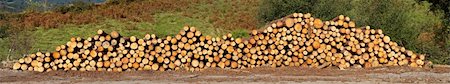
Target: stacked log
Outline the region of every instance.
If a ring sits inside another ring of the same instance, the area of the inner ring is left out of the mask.
[[[102,30],[97,30],[97,35],[85,39],[78,37],[71,38],[70,41],[63,45],[57,46],[53,52],[39,52],[27,55],[14,64],[12,68],[16,70],[33,71],[41,72],[58,70],[95,71],[127,71],[144,70],[167,71],[183,69],[191,71],[197,71],[212,67],[213,68],[242,69],[262,66],[279,67],[289,66],[322,68],[326,67],[335,66],[341,69],[352,67],[362,67],[366,68],[384,66],[403,66],[420,67],[424,66],[425,55],[408,50],[394,42],[379,29],[374,29],[369,26],[361,27],[356,27],[356,24],[349,17],[341,15],[329,21],[323,21],[317,18],[312,17],[310,13],[296,13],[274,21],[261,30],[254,30],[250,32],[251,38],[234,38],[231,33],[220,37],[213,37],[208,35],[204,35],[194,27],[185,26],[179,33],[174,36],[168,36],[159,38],[154,34],[147,34],[142,38],[138,38],[134,36],[129,37],[125,37],[114,31],[107,33]]]

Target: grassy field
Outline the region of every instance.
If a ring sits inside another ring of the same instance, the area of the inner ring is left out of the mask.
[[[216,36],[224,33],[223,30],[212,28],[212,25],[204,21],[191,18],[183,17],[176,13],[163,13],[155,15],[156,22],[152,23],[146,22],[141,22],[121,21],[110,19],[100,23],[95,24],[77,25],[66,25],[62,27],[58,28],[51,29],[37,28],[37,30],[33,31],[33,35],[35,39],[41,39],[36,41],[33,45],[33,51],[38,51],[39,49],[45,51],[52,50],[53,47],[59,45],[64,44],[72,37],[79,37],[86,38],[92,36],[94,36],[96,31],[100,29],[104,30],[107,32],[116,31],[120,32],[123,36],[135,36],[141,38],[146,34],[154,34],[159,37],[163,37],[168,35],[173,36],[179,32],[183,27],[183,26],[188,25],[197,27],[201,31],[209,31],[203,34],[209,35]]]

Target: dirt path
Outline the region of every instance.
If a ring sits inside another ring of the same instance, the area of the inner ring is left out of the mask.
[[[32,72],[15,71],[7,69],[0,69],[0,83],[29,83],[33,84],[38,83],[81,83],[79,84],[92,83],[118,84],[131,83],[174,83],[178,84],[191,83],[209,83],[218,84],[241,83],[259,84],[264,83],[296,83],[313,84],[334,83],[338,84],[343,83],[450,83],[450,68],[419,68],[397,67],[387,67],[367,69],[355,69],[339,70],[335,68],[318,69],[310,68],[288,67],[277,68],[262,67],[258,68],[237,70],[227,69],[209,69],[197,72],[190,72],[182,70],[178,71],[169,71],[165,72],[153,71],[145,71],[115,72],[93,72],[63,71],[58,71],[42,73]]]

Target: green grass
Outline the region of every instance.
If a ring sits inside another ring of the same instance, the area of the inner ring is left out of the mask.
[[[250,33],[245,29],[237,29],[235,30],[234,30],[230,33],[234,36],[231,37],[238,38],[246,38],[250,37]]]
[[[41,50],[39,51],[53,51],[55,46],[60,45],[62,45],[69,41],[71,37],[79,37],[86,38],[90,36],[94,36],[95,35],[97,30],[101,29],[107,32],[116,31],[120,32],[121,34],[125,36],[129,36],[134,35],[140,37],[146,33],[152,31],[150,27],[151,24],[147,23],[144,22],[140,23],[122,22],[114,20],[105,20],[107,21],[98,24],[78,25],[66,25],[60,28],[48,29],[41,28],[37,28],[37,30],[33,31],[33,36],[34,36],[36,40],[31,49],[34,52]],[[132,26],[132,25],[136,25],[137,26]]]
[[[155,21],[156,21],[153,26],[155,34],[160,37],[168,35],[174,36],[176,34],[186,25],[190,26],[195,27],[204,34],[206,35],[217,36],[223,35],[225,30],[218,28],[214,28],[212,24],[204,20],[203,20],[192,18],[182,16],[181,13],[162,13],[155,15]]]
[[[223,34],[222,30],[212,27],[212,25],[207,23],[200,20],[184,17],[183,17],[177,13],[163,13],[157,14],[155,16],[156,23],[140,22],[128,22],[113,20],[111,19],[97,24],[77,25],[66,25],[60,28],[48,29],[41,28],[37,28],[37,30],[33,31],[33,35],[36,40],[32,47],[31,52],[42,51],[54,51],[55,46],[64,44],[69,41],[71,37],[79,37],[86,38],[95,35],[97,30],[101,29],[107,32],[118,31],[121,35],[126,36],[135,36],[141,38],[146,34],[155,34],[159,37],[164,37],[168,35],[172,36],[176,34],[186,25],[194,26],[204,34],[209,35],[215,36]]]
[[[0,38],[0,62],[2,60],[6,60],[8,55],[9,55],[9,48],[8,45],[9,47],[9,43],[7,39],[5,38],[1,39],[3,38]]]
[[[213,24],[214,28],[225,29],[231,31],[237,29],[257,29],[257,26],[258,22],[255,16],[257,15],[259,4],[259,0],[236,0],[232,1],[226,0],[220,0],[210,1],[207,0],[203,1],[198,2],[200,3],[192,4],[192,5],[189,9],[183,10],[181,11],[185,12],[185,16],[196,18],[207,21],[207,22]]]

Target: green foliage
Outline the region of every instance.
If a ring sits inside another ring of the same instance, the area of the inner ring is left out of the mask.
[[[78,13],[83,11],[84,10],[89,10],[93,8],[94,3],[86,2],[79,0],[78,0],[71,2],[71,4],[69,5],[64,5],[60,7],[58,7],[57,6],[56,11],[63,13],[71,12]]]
[[[376,28],[381,28],[387,35],[391,36],[393,40],[397,41],[400,44],[405,46],[409,49],[416,50],[421,50],[415,47],[419,45],[417,45],[421,39],[417,39],[420,34],[431,33],[438,29],[442,26],[441,14],[435,14],[429,10],[430,4],[425,2],[418,3],[412,0],[372,0],[368,2],[364,1],[352,1],[350,5],[356,7],[350,11],[345,13],[345,14],[350,16],[357,20],[358,24],[366,25],[370,25]],[[431,35],[430,38],[434,38]]]
[[[450,10],[450,2],[447,0],[418,0],[421,1],[427,1],[433,4],[431,6],[431,10],[432,10],[436,12],[443,12],[445,14],[443,18],[444,22],[443,22],[446,27],[442,28],[443,29],[436,30],[437,35],[436,40],[436,42],[443,42],[438,44],[443,46],[442,50],[446,51],[450,53]],[[446,55],[450,57],[450,55]],[[446,63],[450,63],[450,62],[446,62]]]
[[[446,15],[447,19],[450,18],[450,8],[449,10],[450,6],[450,2],[447,0],[417,0],[420,1],[427,1],[431,3],[432,3],[431,9],[434,10],[442,10]]]
[[[0,9],[0,20],[6,19],[8,14],[10,13],[2,12]]]
[[[1,25],[0,28],[0,38],[4,38],[8,36],[8,32],[6,31],[11,27],[8,25]]]
[[[329,20],[334,18],[338,16],[338,15],[342,15],[349,11],[353,8],[351,4],[348,3],[352,1],[353,0],[318,0],[312,4],[317,4],[309,11],[306,12],[312,13],[315,17],[316,18],[320,18],[324,20]],[[331,5],[333,4],[340,4],[338,5]],[[355,6],[354,8],[356,8]],[[352,19],[354,19],[353,17]]]
[[[446,50],[450,50],[450,26],[447,26],[445,32],[447,33],[443,35],[446,36],[445,41],[446,42],[445,47]]]
[[[234,38],[245,38],[250,37],[249,32],[247,30],[240,28],[242,29],[237,29],[232,31],[231,34],[232,34]]]
[[[291,13],[298,12],[311,12],[312,8],[313,8],[314,2],[316,0],[262,0],[261,3],[258,18],[260,18],[260,21],[264,23],[280,18],[286,15],[293,14]]]
[[[449,57],[450,50],[445,49],[443,45],[439,45],[442,40],[440,38],[442,33],[438,33],[445,27],[443,24],[443,13],[439,12],[434,12],[430,10],[431,3],[425,2],[418,2],[414,0],[329,0],[301,1],[279,0],[263,0],[262,6],[259,13],[260,19],[266,22],[279,18],[279,17],[291,14],[295,12],[306,13],[312,13],[315,17],[320,18],[325,20],[329,20],[339,15],[344,15],[348,16],[360,26],[370,25],[373,28],[382,29],[386,35],[391,36],[391,38],[402,46],[404,46],[408,49],[421,53],[428,54],[433,62],[440,63],[449,63]],[[448,33],[441,36],[448,36]]]

